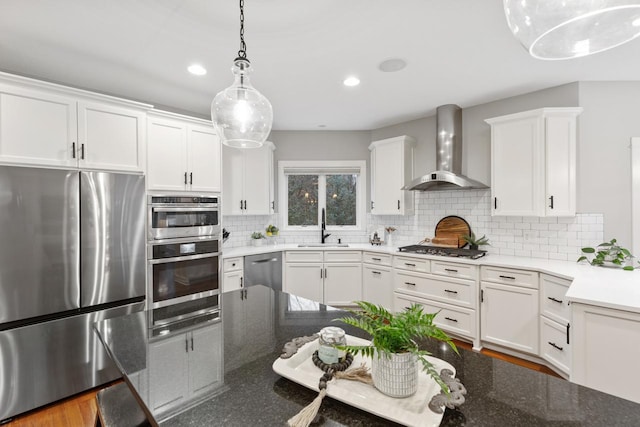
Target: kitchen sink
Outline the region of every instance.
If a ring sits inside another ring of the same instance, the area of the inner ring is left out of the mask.
[[[321,244],[323,243],[319,243],[315,244],[299,244],[298,247],[302,248],[306,247],[315,248],[322,248],[343,247],[349,247],[349,245],[345,243],[345,244],[339,243],[341,244],[333,244],[329,243]]]

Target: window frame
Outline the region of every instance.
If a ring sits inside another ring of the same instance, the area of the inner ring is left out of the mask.
[[[298,169],[301,173],[316,169],[318,175],[340,174],[341,170],[357,171],[358,178],[356,188],[356,226],[343,226],[327,225],[325,229],[333,231],[361,231],[365,229],[366,211],[366,161],[361,160],[341,161],[278,161],[278,188],[280,212],[280,221],[283,230],[292,231],[319,231],[321,227],[321,209],[326,207],[326,179],[319,179],[318,186],[318,218],[317,225],[297,226],[288,224],[288,187],[287,172]]]

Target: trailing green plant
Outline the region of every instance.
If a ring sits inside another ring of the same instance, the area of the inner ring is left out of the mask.
[[[463,235],[461,238],[471,246],[471,248],[476,248],[480,246],[486,245],[490,245],[488,238],[484,234],[482,237],[478,238],[476,236],[472,231],[470,235]]]
[[[266,236],[260,232],[254,232],[251,234],[251,238],[254,239],[262,239],[266,238]]]
[[[458,350],[449,336],[432,322],[438,313],[424,313],[422,306],[414,304],[400,312],[393,314],[383,307],[364,301],[356,301],[360,310],[347,310],[354,316],[336,319],[366,332],[372,337],[370,345],[366,346],[347,345],[340,348],[350,352],[355,355],[360,354],[373,358],[377,352],[377,357],[390,357],[391,354],[409,352],[415,355],[422,365],[423,370],[436,381],[443,390],[448,393],[448,388],[430,362],[425,357],[432,354],[418,347],[416,340],[422,338],[432,338],[447,343],[458,355]]]
[[[577,263],[585,260],[594,266],[603,266],[607,263],[611,263],[615,265],[620,266],[625,270],[634,270],[634,266],[626,265],[627,261],[634,257],[629,250],[618,245],[615,238],[610,241],[599,244],[596,248],[590,247],[585,247],[581,249],[582,253],[588,255],[583,255],[578,258]],[[589,256],[594,256],[590,260]]]

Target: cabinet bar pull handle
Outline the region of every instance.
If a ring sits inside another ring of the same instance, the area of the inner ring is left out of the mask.
[[[188,340],[189,339],[185,338],[185,352],[189,353],[188,352]]]
[[[480,297],[481,302],[484,302],[484,290],[481,290]]]
[[[327,278],[328,277],[327,274],[327,270],[325,267],[324,272],[324,277]]]
[[[382,273],[378,271],[372,271],[372,274],[376,274],[379,275]]]
[[[381,258],[374,258],[376,257],[372,258],[372,260],[377,261],[381,261]]]
[[[400,210],[400,200],[397,201],[398,210]]]
[[[85,147],[84,149],[85,144],[83,142],[81,145],[81,159],[84,160],[85,158]]]
[[[446,268],[444,270],[448,272],[453,272],[457,273],[458,271],[459,270]]]
[[[564,301],[555,298],[553,297],[548,297],[548,299],[557,303],[561,303]]]
[[[189,182],[192,186],[193,182],[193,174],[192,172],[188,175],[190,175],[190,182]]]
[[[372,211],[374,208],[374,201],[372,201],[370,202],[371,206],[370,205]]]
[[[553,195],[549,197],[550,201],[550,203],[549,207],[550,209],[554,209],[554,197]]]
[[[243,285],[243,277],[240,277],[240,286],[242,289]]]
[[[184,183],[186,186],[187,182],[187,173],[185,170],[184,175]]]
[[[494,209],[497,209],[497,197],[494,197]]]
[[[416,285],[415,283],[407,282],[403,282],[407,285],[413,286],[417,286]]]
[[[444,291],[447,293],[457,294],[458,292],[453,290],[445,289]]]
[[[557,345],[553,342],[548,342],[548,344],[557,349],[561,351],[563,351],[563,347],[561,347]]]
[[[323,270],[321,267],[320,272],[320,278],[323,278]]]
[[[273,201],[271,202],[272,208],[272,210],[275,210],[275,201]]]
[[[450,317],[445,317],[445,319],[450,321],[455,322],[457,323],[458,321],[457,319],[449,318]]]
[[[248,201],[244,200],[244,209],[247,210],[247,202]]]
[[[191,349],[193,352],[194,348],[194,344],[193,335],[191,338]]]
[[[517,278],[510,276],[499,275],[500,278],[514,280]]]
[[[244,201],[240,200],[240,208],[242,211],[243,207],[243,202]]]
[[[405,265],[413,267],[416,267],[416,264],[410,263],[404,263]]]
[[[568,346],[570,343],[570,335],[569,333],[570,329],[570,325],[571,324],[567,323],[566,330],[566,342]]]
[[[74,142],[72,142],[72,158],[76,159],[76,143]]]

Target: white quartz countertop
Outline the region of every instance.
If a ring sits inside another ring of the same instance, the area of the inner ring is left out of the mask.
[[[364,250],[399,255],[430,259],[445,262],[453,262],[485,266],[489,266],[532,270],[573,280],[566,297],[572,302],[588,304],[640,313],[640,270],[626,271],[614,268],[596,267],[586,264],[573,262],[488,254],[484,257],[474,260],[399,252],[397,247],[377,246],[363,244],[351,244],[347,247],[300,247],[296,244],[289,244],[254,246],[240,247],[223,250],[223,258],[292,250],[302,251],[315,250]]]

